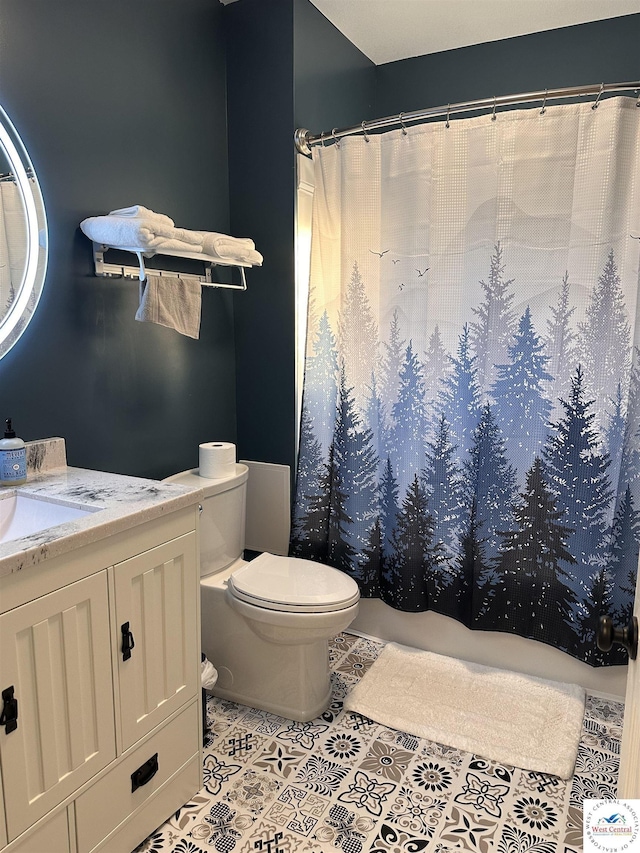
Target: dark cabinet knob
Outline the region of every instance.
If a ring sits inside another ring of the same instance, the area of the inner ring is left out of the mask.
[[[158,753],[156,753],[136,770],[131,776],[131,789],[132,793],[149,782],[156,774],[159,768]]]
[[[638,644],[638,620],[636,616],[632,617],[627,625],[623,627],[614,627],[612,617],[605,615],[600,617],[596,639],[598,648],[604,652],[610,651],[614,643],[622,644],[626,649],[630,659],[635,660],[637,656]]]
[[[14,685],[2,690],[2,710],[0,714],[0,726],[5,726],[5,733],[8,734],[16,730],[18,726],[18,702],[14,695]]]
[[[122,660],[125,661],[131,659],[131,650],[134,648],[135,644],[132,632],[130,630],[130,623],[127,622],[121,625],[121,636],[122,640],[121,645]]]

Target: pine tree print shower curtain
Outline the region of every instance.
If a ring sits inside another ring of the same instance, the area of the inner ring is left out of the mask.
[[[623,649],[602,656],[594,644],[598,618],[605,612],[626,623],[632,612],[640,537],[640,263],[640,112],[632,99],[614,98],[600,102],[522,110],[407,128],[314,148],[315,184],[306,362],[291,553],[337,567],[356,579],[363,594],[405,611],[435,610],[477,629],[511,632],[552,645],[595,666],[625,662]]]

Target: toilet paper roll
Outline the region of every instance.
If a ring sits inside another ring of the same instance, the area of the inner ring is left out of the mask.
[[[227,442],[214,442],[201,443],[199,446],[199,475],[209,479],[219,479],[231,476],[235,473],[236,455],[236,448],[235,444]]]

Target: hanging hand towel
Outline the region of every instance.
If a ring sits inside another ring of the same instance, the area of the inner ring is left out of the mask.
[[[181,279],[176,276],[160,276],[148,275],[139,308],[135,316],[136,321],[150,322],[174,329],[180,333],[195,339],[199,338],[201,314],[201,283],[196,279]]]

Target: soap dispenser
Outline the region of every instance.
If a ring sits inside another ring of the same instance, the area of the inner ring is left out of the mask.
[[[4,438],[0,440],[0,485],[5,486],[20,485],[26,482],[27,477],[26,466],[26,447],[24,441],[17,437],[12,427],[12,421],[9,417],[6,421],[6,428],[4,434]]]

